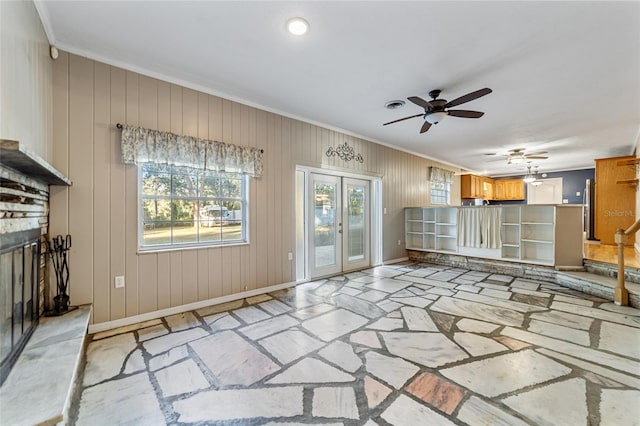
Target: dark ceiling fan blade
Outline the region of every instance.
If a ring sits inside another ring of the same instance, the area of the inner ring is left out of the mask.
[[[415,104],[422,107],[426,109],[430,109],[431,108],[431,104],[427,101],[419,97],[415,96],[412,96],[407,99],[409,100]]]
[[[546,156],[538,156],[526,155],[524,156],[527,160],[532,159],[548,159],[548,157]]]
[[[455,106],[474,100],[478,98],[486,95],[492,93],[492,90],[488,88],[484,88],[473,92],[469,93],[451,101],[446,104],[444,108],[449,108]]]
[[[448,110],[447,113],[448,115],[457,117],[468,118],[479,118],[483,116],[484,112],[465,110]]]
[[[428,131],[432,124],[426,121],[425,121],[421,128],[420,132],[421,134],[426,132],[427,131]]]
[[[418,114],[411,116],[406,117],[389,122],[383,124],[383,126],[384,126],[398,122],[413,118],[425,115],[422,113],[420,114]]]

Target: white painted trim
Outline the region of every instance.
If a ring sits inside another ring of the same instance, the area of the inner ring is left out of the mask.
[[[296,282],[285,283],[229,295],[200,301],[178,306],[133,316],[112,321],[89,325],[88,333],[92,334],[137,323],[194,310],[206,307],[259,295],[295,286]]]
[[[403,258],[399,258],[383,261],[383,263],[381,264],[386,265],[393,264],[402,262],[407,261],[410,259],[407,257],[401,257]]]

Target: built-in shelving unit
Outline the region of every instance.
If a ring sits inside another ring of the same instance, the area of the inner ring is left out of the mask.
[[[503,258],[507,259],[520,260],[520,206],[509,206],[502,208],[501,233],[502,249],[501,251]]]
[[[405,209],[406,227],[406,246],[408,250],[427,250],[456,253],[457,249],[457,208],[418,207]]]
[[[553,266],[580,266],[582,262],[582,205],[522,205],[524,206],[478,207],[473,208],[501,208],[500,233],[501,242],[500,249],[490,249],[463,247],[458,247],[458,207],[423,207],[406,209],[406,233],[407,249],[453,253],[525,263],[539,264]],[[472,226],[484,226],[477,223]]]

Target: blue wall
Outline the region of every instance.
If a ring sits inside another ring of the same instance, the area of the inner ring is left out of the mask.
[[[555,172],[548,172],[546,178],[563,178],[563,199],[567,199],[569,204],[584,204],[584,192],[586,185],[586,179],[595,179],[595,169],[582,169],[584,170],[579,170]],[[492,202],[492,204],[502,204],[506,205],[519,204],[526,204],[526,199],[522,201],[500,201]],[[525,175],[514,175],[516,176],[503,177],[505,178],[523,178]],[[539,173],[538,178],[544,180]],[[580,196],[576,196],[576,192],[580,192]],[[526,195],[526,184],[525,186],[525,197]],[[504,178],[502,177],[495,180]]]

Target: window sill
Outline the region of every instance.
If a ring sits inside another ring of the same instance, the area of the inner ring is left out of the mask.
[[[176,252],[195,250],[212,249],[232,247],[245,246],[251,245],[249,241],[244,241],[240,242],[232,242],[224,244],[200,245],[173,246],[169,247],[147,248],[137,248],[137,255],[151,254],[155,253]]]

